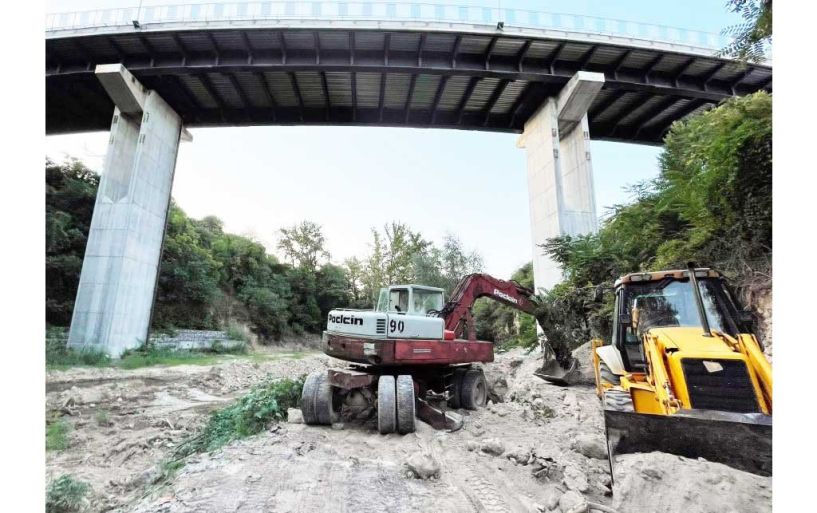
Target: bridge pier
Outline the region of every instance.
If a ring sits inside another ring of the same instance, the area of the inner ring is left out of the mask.
[[[155,291],[179,142],[184,131],[180,117],[156,92],[145,88],[120,64],[96,66],[96,75],[115,105],[110,131],[110,137],[90,228],[72,319],[68,343],[70,347],[102,349],[115,358],[124,351],[138,346],[147,339]]]
[[[587,111],[604,83],[604,74],[580,71],[573,76],[556,97],[549,98],[527,121],[516,146],[526,149],[534,280],[535,290],[550,289],[562,280],[562,271],[556,262],[545,255],[541,246],[547,239],[563,235],[577,235],[593,233],[598,230],[589,142]]]

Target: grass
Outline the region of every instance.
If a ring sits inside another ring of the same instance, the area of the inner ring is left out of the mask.
[[[110,418],[110,413],[104,409],[99,409],[95,414],[95,420],[98,426],[109,426],[113,424]]]
[[[46,429],[46,451],[58,451],[66,449],[69,444],[69,434],[71,430],[71,426],[65,421],[61,419],[57,419],[47,424]]]
[[[46,513],[72,513],[81,511],[86,503],[86,497],[91,489],[89,484],[74,478],[71,475],[65,474],[60,477],[49,484],[46,491]]]
[[[227,344],[217,340],[210,348],[198,350],[180,350],[151,346],[144,346],[124,352],[120,359],[112,359],[103,351],[89,348],[75,349],[67,347],[67,335],[63,332],[56,332],[49,329],[46,340],[46,368],[51,369],[64,369],[72,367],[117,367],[125,369],[133,369],[157,365],[211,365],[218,362],[225,355],[249,355],[249,348],[246,342]]]

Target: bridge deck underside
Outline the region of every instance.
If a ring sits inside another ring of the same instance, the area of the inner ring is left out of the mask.
[[[109,129],[113,105],[94,75],[95,64],[122,62],[147,87],[157,90],[182,117],[187,126],[319,124],[429,127],[521,132],[524,123],[547,96],[555,95],[577,70],[604,72],[607,82],[589,110],[591,138],[658,144],[673,121],[730,97],[772,87],[772,68],[758,65],[743,65],[718,58],[594,43],[466,33],[406,31],[273,29],[242,29],[119,33],[104,35],[46,38],[46,132],[55,133]]]

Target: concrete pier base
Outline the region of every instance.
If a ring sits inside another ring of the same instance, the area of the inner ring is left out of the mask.
[[[138,346],[147,340],[179,142],[182,129],[181,119],[157,93],[144,88],[123,66],[117,65],[97,66],[96,75],[116,105],[112,120],[109,143],[90,228],[73,314],[68,343],[70,347],[101,349],[116,358],[124,351]]]
[[[593,233],[598,229],[589,141],[588,123],[586,114],[595,96],[604,84],[604,74],[578,71],[556,97],[549,98],[527,122],[516,146],[526,149],[533,259],[534,283],[537,291],[548,290],[561,281],[562,272],[558,265],[545,255],[541,247],[549,238],[565,235],[577,235]]]

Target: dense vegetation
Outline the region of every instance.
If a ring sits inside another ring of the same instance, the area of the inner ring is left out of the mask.
[[[480,270],[483,262],[477,253],[466,251],[455,236],[447,235],[439,247],[403,223],[394,222],[372,232],[371,252],[361,257],[349,259],[341,265],[331,263],[320,225],[307,221],[280,230],[278,249],[287,262],[281,262],[260,243],[249,238],[225,232],[221,221],[217,217],[191,218],[173,202],[170,207],[152,323],[152,329],[192,328],[217,329],[240,323],[248,325],[261,341],[277,340],[287,334],[320,333],[329,309],[344,307],[371,307],[380,287],[395,282],[417,282],[451,289],[463,275]],[[49,326],[66,326],[70,323],[99,177],[76,160],[60,164],[46,160],[46,264],[47,286],[46,321]],[[95,355],[81,355],[87,360]]]
[[[579,237],[563,237],[552,239],[542,248],[564,268],[565,280],[544,296],[540,317],[545,327],[545,335],[552,341],[564,341],[574,346],[595,336],[609,337],[612,301],[612,294],[597,295],[598,287],[609,288],[619,275],[640,270],[679,268],[692,261],[724,271],[749,307],[757,307],[759,297],[767,296],[771,289],[772,223],[772,96],[762,92],[746,97],[733,99],[712,110],[674,124],[665,141],[664,151],[660,158],[660,174],[655,180],[633,186],[634,199],[631,203],[614,207],[597,234]]]

